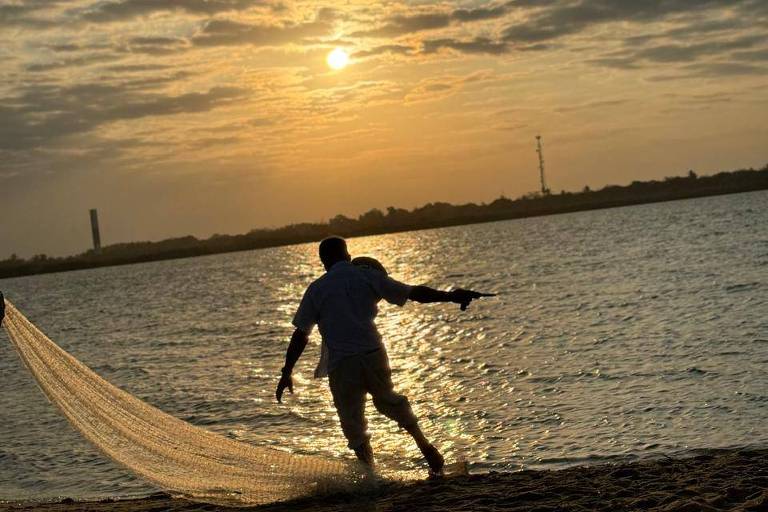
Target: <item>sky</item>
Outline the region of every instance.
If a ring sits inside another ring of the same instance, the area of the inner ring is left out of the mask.
[[[104,1],[0,1],[0,257],[79,254],[90,247],[89,208],[99,209],[103,244],[191,235],[202,237],[307,221],[324,221],[337,214],[355,216],[372,208],[412,207],[431,202],[489,202],[500,196],[515,197],[539,189],[535,136],[542,134],[548,185],[555,192],[680,175],[692,168],[701,174],[768,164],[768,3],[764,0],[548,0],[476,1],[108,0]],[[349,66],[336,70],[329,67],[325,57],[338,47],[350,56]]]

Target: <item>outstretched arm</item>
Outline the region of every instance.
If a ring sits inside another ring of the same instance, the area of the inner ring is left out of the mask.
[[[451,292],[447,292],[434,289],[427,286],[420,285],[418,286],[413,286],[408,298],[409,300],[421,303],[450,302],[454,302],[451,297]]]
[[[303,352],[308,342],[308,334],[300,329],[296,329],[293,333],[286,354],[285,364],[281,371],[281,377],[276,390],[276,397],[278,402],[282,402],[282,397],[286,387],[293,394],[292,370]]]
[[[472,300],[482,297],[493,296],[496,294],[489,294],[463,289],[458,289],[448,292],[438,290],[423,285],[421,286],[413,286],[408,298],[410,300],[422,303],[449,302],[460,304],[462,310],[466,310]]]

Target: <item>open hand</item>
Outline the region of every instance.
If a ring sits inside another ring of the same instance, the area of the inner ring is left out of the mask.
[[[276,391],[276,398],[279,403],[282,403],[282,397],[284,392],[287,387],[291,394],[294,394],[292,377],[290,373],[283,373],[278,383]]]
[[[484,293],[471,290],[463,289],[456,289],[451,292],[452,296],[452,302],[460,304],[461,311],[465,311],[470,304],[472,300],[474,300],[483,297],[489,297],[494,296],[497,294]]]

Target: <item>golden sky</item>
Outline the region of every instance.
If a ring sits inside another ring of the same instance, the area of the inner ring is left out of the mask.
[[[339,212],[352,217],[373,207],[411,207],[433,201],[484,202],[503,194],[514,197],[539,188],[534,135],[543,135],[549,187],[555,192],[658,178],[694,169],[700,173],[763,165],[768,161],[768,3],[764,0],[516,0],[505,2],[192,0],[0,1],[0,203],[0,255],[71,254],[90,247],[88,208],[99,208],[104,243],[238,232],[293,222],[326,220]],[[330,69],[325,58],[337,47],[351,57],[341,70]]]

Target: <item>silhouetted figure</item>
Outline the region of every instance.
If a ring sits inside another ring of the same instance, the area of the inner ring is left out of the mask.
[[[372,466],[374,461],[365,415],[366,394],[370,393],[377,410],[396,422],[412,436],[426,459],[432,472],[439,473],[444,465],[444,458],[422,433],[407,397],[394,391],[388,357],[374,321],[378,311],[377,304],[382,299],[402,307],[408,300],[424,303],[449,302],[460,304],[463,311],[474,299],[490,295],[469,290],[459,289],[449,292],[439,291],[426,286],[410,286],[390,278],[383,266],[376,259],[363,257],[352,260],[344,239],[331,236],[320,243],[319,256],[327,272],[308,287],[293,320],[295,328],[286,355],[286,362],[275,394],[279,403],[286,388],[293,394],[292,370],[306,346],[311,331],[317,323],[323,341],[321,360],[314,376],[328,376],[332,395],[348,445],[360,460]]]
[[[5,300],[3,295],[1,291],[0,293],[0,323],[1,325],[5,315]]]

